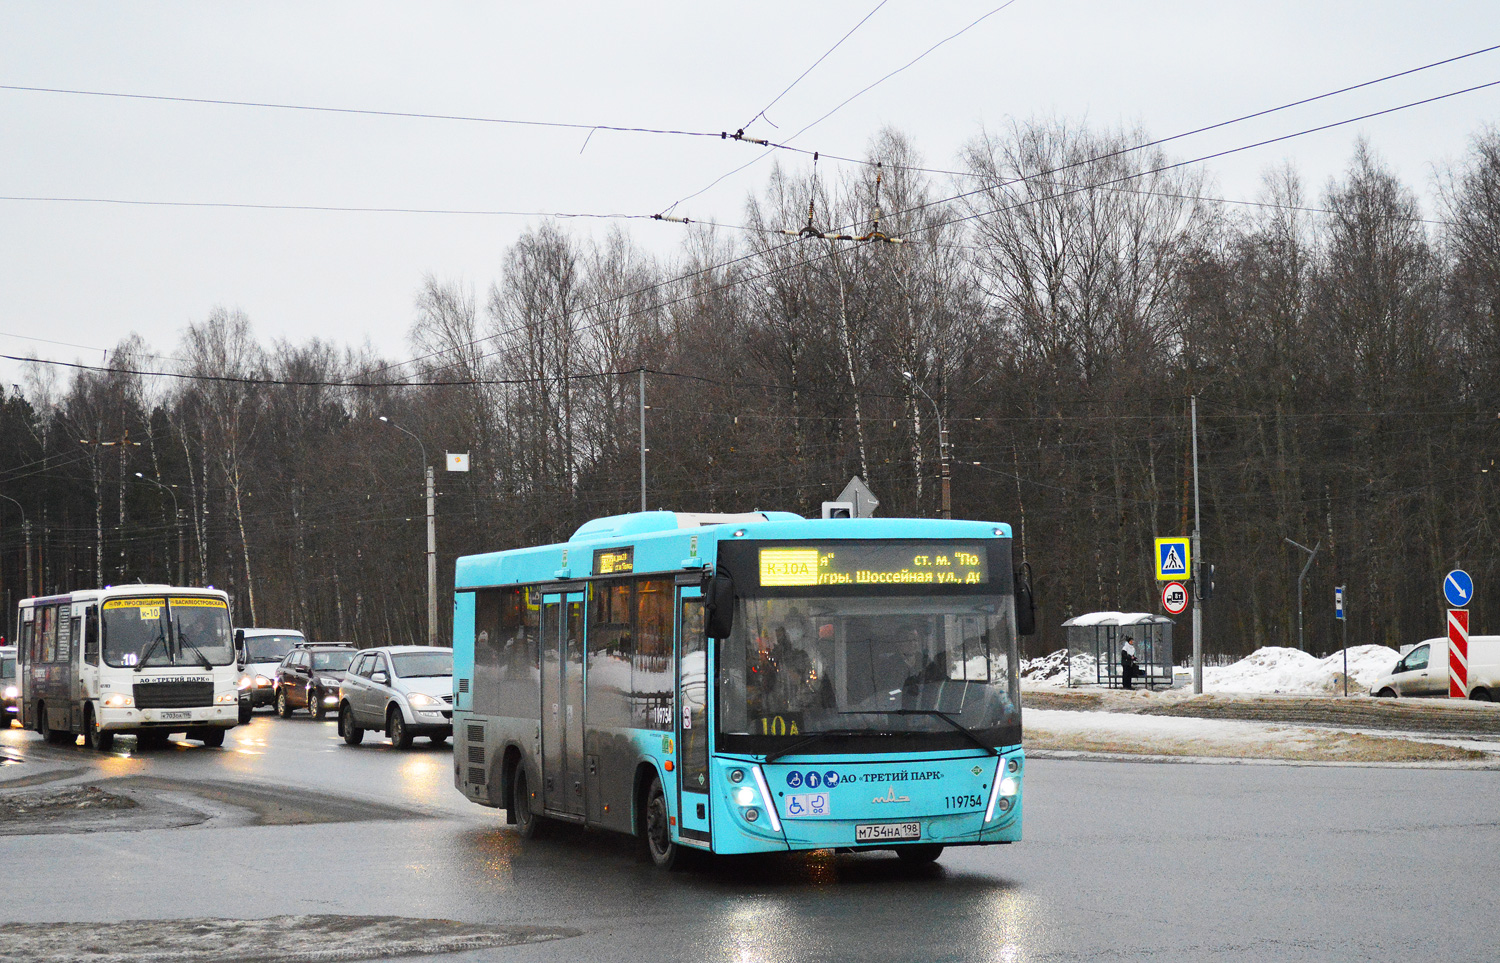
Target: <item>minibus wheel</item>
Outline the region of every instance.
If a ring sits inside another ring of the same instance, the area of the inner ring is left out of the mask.
[[[101,752],[108,752],[113,748],[114,733],[110,731],[103,731],[98,728],[97,722],[93,706],[91,705],[86,709],[84,734],[86,747]]]

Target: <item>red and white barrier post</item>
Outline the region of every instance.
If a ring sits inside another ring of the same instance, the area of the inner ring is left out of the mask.
[[[1454,698],[1467,698],[1468,692],[1467,674],[1469,631],[1469,612],[1465,609],[1448,609],[1449,668],[1449,697]]]

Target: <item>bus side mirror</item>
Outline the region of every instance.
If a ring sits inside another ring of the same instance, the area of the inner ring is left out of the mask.
[[[1016,622],[1018,635],[1023,636],[1035,635],[1036,630],[1036,619],[1034,594],[1032,584],[1032,575],[1029,563],[1023,563],[1014,573],[1014,596],[1016,611]]]
[[[720,639],[728,637],[732,630],[735,604],[733,579],[725,573],[717,573],[709,579],[705,588],[705,633],[709,638]]]
[[[242,672],[247,665],[245,638],[245,634],[243,629],[236,629],[234,635],[234,647],[236,652],[237,666]]]

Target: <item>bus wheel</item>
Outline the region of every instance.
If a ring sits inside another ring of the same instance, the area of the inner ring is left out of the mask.
[[[341,708],[338,720],[339,731],[345,742],[352,747],[361,744],[365,731],[355,723],[350,706],[346,703]]]
[[[935,862],[941,855],[944,849],[942,845],[929,844],[904,846],[897,849],[896,854],[901,861],[912,864],[923,864]]]
[[[518,832],[524,838],[537,838],[543,834],[543,818],[537,815],[533,809],[525,767],[517,768],[512,785],[512,797],[510,801],[510,807],[515,817]]]
[[[84,738],[86,747],[101,752],[108,752],[113,748],[114,733],[110,731],[102,731],[98,727],[93,707],[91,705],[86,709]]]
[[[218,727],[210,727],[202,730],[199,734],[199,739],[205,747],[216,748],[222,747],[225,741],[226,733],[225,729]]]
[[[657,868],[671,870],[680,864],[682,855],[680,847],[671,840],[667,802],[659,777],[654,776],[646,797],[645,817],[645,834],[647,851]]]
[[[65,730],[55,730],[50,727],[45,704],[38,704],[38,730],[46,743],[54,745],[65,745],[75,741],[76,737]]]
[[[413,738],[409,728],[399,707],[393,705],[389,711],[388,726],[388,737],[393,747],[404,750],[410,748]]]

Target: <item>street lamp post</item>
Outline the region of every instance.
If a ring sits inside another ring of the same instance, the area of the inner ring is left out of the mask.
[[[17,500],[1,493],[0,497],[15,504],[21,512],[24,536],[26,559],[26,579],[25,596],[32,596],[33,573],[31,535],[30,523],[26,516],[23,505]]]
[[[1298,637],[1299,649],[1306,652],[1303,635],[1303,583],[1306,575],[1321,545],[1321,539],[1311,549],[1289,538],[1284,538],[1284,541],[1308,553],[1308,558],[1299,575],[1297,588],[1298,596]]]
[[[947,431],[940,406],[914,377],[911,372],[903,371],[902,376],[914,386],[932,405],[938,422],[941,472],[941,500],[942,518],[952,519],[950,476],[950,463]]]
[[[427,588],[428,646],[437,646],[436,555],[435,528],[434,474],[425,452],[425,445],[418,436],[382,414],[378,419],[403,432],[417,442],[422,453],[425,479],[427,519]]]
[[[177,552],[178,560],[178,585],[186,585],[185,566],[185,541],[183,520],[178,501],[175,495],[175,485],[169,486],[139,472],[134,472],[135,477],[153,484],[167,492],[172,498],[174,509],[174,520],[178,538]]]

